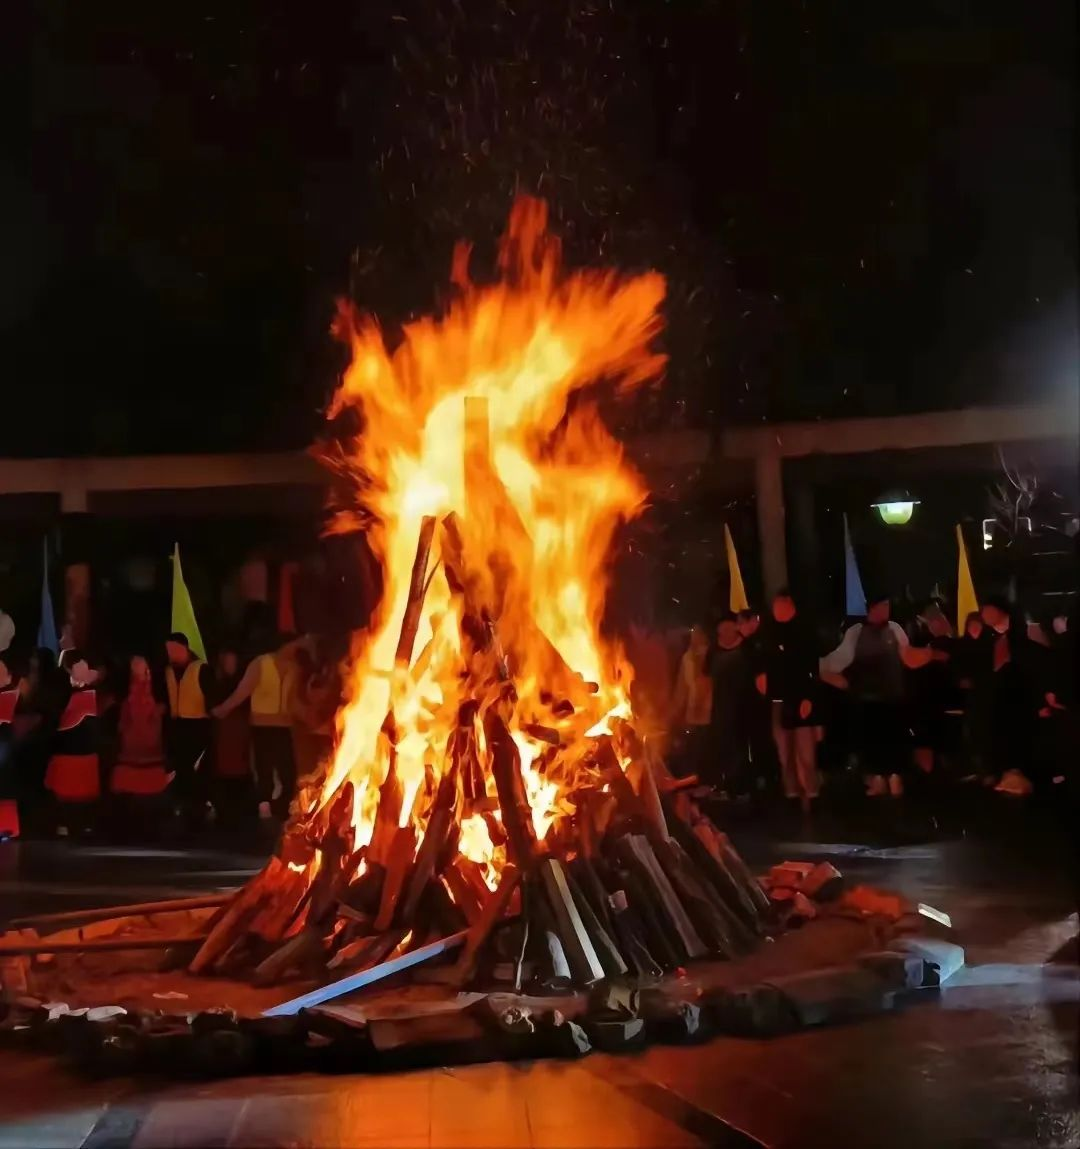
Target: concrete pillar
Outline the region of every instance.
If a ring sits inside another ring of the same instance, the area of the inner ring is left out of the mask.
[[[766,449],[755,455],[755,486],[757,517],[761,552],[761,565],[765,596],[769,598],[788,583],[786,550],[785,521],[781,457],[778,449]]]
[[[801,607],[812,617],[819,617],[824,602],[821,572],[820,551],[816,521],[814,490],[806,476],[797,472],[795,477],[790,472],[797,469],[789,466],[788,475],[788,490],[790,497],[792,520],[794,581],[792,589]]]

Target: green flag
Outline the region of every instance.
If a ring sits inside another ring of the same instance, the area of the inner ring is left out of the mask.
[[[190,649],[202,660],[206,661],[206,653],[194,612],[189,592],[183,577],[178,544],[174,544],[173,560],[173,577],[171,619],[171,631],[182,633],[187,637]]]

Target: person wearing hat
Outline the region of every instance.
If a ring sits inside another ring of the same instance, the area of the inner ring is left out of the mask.
[[[206,699],[213,686],[212,672],[205,662],[197,657],[191,649],[186,635],[174,631],[165,642],[167,662],[165,673],[169,719],[166,734],[166,754],[170,773],[174,775],[174,783],[180,808],[186,817],[198,820],[206,806],[199,772],[210,742],[211,726]]]
[[[946,661],[949,654],[934,647],[912,648],[905,631],[890,618],[890,602],[887,594],[868,599],[866,619],[847,628],[838,647],[819,661],[822,680],[842,689],[850,689],[855,706],[855,744],[865,775],[868,795],[874,797],[890,794],[897,798],[903,794],[902,772],[907,768],[910,751],[910,731],[905,702],[905,670],[919,669],[933,661]]]

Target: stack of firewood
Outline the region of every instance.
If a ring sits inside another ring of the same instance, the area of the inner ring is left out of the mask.
[[[626,720],[603,715],[597,687],[575,674],[520,606],[521,571],[530,569],[531,541],[490,462],[484,401],[465,400],[465,496],[497,522],[501,550],[486,557],[483,575],[466,561],[477,541],[455,514],[422,520],[396,652],[395,675],[418,678],[432,657],[430,645],[412,659],[426,594],[437,565],[441,566],[458,615],[465,687],[441,771],[432,770],[410,816],[403,817],[403,789],[395,767],[393,706],[380,733],[389,763],[369,840],[361,847],[355,838],[353,784],[346,780],[329,801],[323,801],[324,779],[301,792],[278,854],[218,915],[190,964],[191,972],[248,976],[269,985],[295,974],[328,978],[407,965],[409,955],[457,951],[454,966],[441,976],[459,986],[482,980],[520,990],[526,986],[587,986],[607,977],[656,975],[708,954],[731,958],[752,948],[766,926],[770,902],[729,844]],[[513,729],[545,748],[533,765],[565,800],[538,842]],[[505,862],[497,872],[472,861],[460,850],[462,822],[479,814]],[[543,666],[546,689],[522,711],[516,691],[516,672],[525,664]],[[500,634],[499,617],[514,621]]]
[[[733,958],[753,950],[772,921],[769,900],[727,839],[684,791],[657,792],[647,767],[639,772],[639,786],[615,787],[601,826],[589,804],[579,814],[581,829],[575,851],[559,854],[530,835],[531,822],[520,817],[514,836],[520,839],[494,890],[488,889],[478,865],[457,852],[454,838],[427,834],[418,849],[391,849],[388,864],[372,863],[356,878],[356,856],[347,850],[343,816],[352,798],[345,790],[329,810],[321,848],[322,864],[312,880],[308,843],[298,834],[287,835],[282,851],[218,913],[189,967],[192,972],[248,977],[263,985],[298,977],[334,980],[363,971],[374,971],[365,982],[408,965],[407,955],[457,954],[452,965],[431,976],[457,987],[479,984],[523,990],[586,987],[609,977],[653,978],[704,956]],[[491,739],[492,753],[506,756],[507,772],[512,780],[517,762],[505,742]]]

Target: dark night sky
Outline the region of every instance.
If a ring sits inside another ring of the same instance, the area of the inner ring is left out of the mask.
[[[280,446],[309,439],[337,363],[327,332],[334,296],[345,291],[392,321],[434,303],[459,234],[491,245],[516,183],[549,195],[572,258],[658,266],[671,277],[671,380],[663,396],[634,413],[639,422],[682,412],[695,422],[850,414],[1045,396],[1075,384],[1074,5],[1066,0],[916,0],[903,4],[833,0],[773,5],[747,0],[377,0],[161,5],[39,1],[13,40],[25,48],[25,118],[0,169],[0,345],[6,389],[0,451],[11,454]]]

